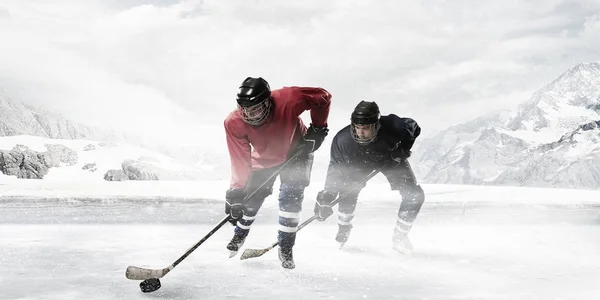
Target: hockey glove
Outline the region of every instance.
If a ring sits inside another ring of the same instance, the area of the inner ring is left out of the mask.
[[[231,217],[230,222],[235,225],[236,221],[240,219],[243,215],[243,207],[242,205],[246,195],[246,190],[238,188],[236,189],[230,189],[226,191],[226,196],[225,213]]]
[[[306,134],[302,138],[300,145],[302,145],[304,153],[311,153],[317,150],[322,144],[329,131],[327,127],[312,126],[312,123],[308,129]]]
[[[331,203],[336,199],[338,193],[334,192],[330,192],[323,190],[318,193],[317,197],[317,201],[315,204],[314,211],[317,221],[324,221],[333,214],[333,211]]]

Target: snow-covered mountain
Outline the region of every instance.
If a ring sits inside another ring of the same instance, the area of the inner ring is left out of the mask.
[[[43,111],[20,102],[12,100],[7,94],[0,90],[0,136],[28,135],[51,138],[64,139],[107,139],[111,135],[101,133],[100,131],[87,126],[71,122],[58,114]]]
[[[571,68],[556,79],[535,93],[531,99],[519,107],[518,113],[506,123],[506,129],[522,133],[519,137],[535,142],[554,142],[565,133],[575,129],[580,125],[599,119],[600,109],[600,62],[578,64]]]
[[[44,111],[14,100],[0,90],[0,176],[15,176],[15,178],[62,178],[72,180],[173,180],[182,179],[221,178],[223,172],[214,172],[219,166],[216,162],[221,160],[197,149],[187,149],[171,145],[156,144],[135,136],[103,130],[72,122],[58,114]]]
[[[0,137],[0,177],[5,180],[9,180],[8,176],[15,178],[28,178],[77,181],[98,181],[107,180],[111,181],[134,180],[185,180],[205,178],[213,170],[209,165],[204,168],[195,167],[180,163],[171,157],[146,149],[130,145],[111,143],[80,139],[55,139],[26,135]]]
[[[532,98],[523,104],[514,112],[504,111],[481,117],[461,125],[454,126],[429,139],[424,139],[415,145],[413,161],[417,173],[425,182],[434,183],[496,184],[585,188],[600,188],[599,150],[600,130],[598,126],[600,119],[600,61],[576,65],[547,85],[533,94]]]

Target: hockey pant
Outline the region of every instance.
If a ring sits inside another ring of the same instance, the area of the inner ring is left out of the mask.
[[[279,204],[279,219],[278,242],[281,247],[293,247],[295,243],[296,234],[303,202],[305,188],[309,185],[313,159],[312,153],[297,158],[281,171],[279,175],[280,181]],[[235,230],[235,234],[243,237],[247,236],[252,225],[265,199],[272,194],[274,184],[276,176],[268,182],[252,197],[245,202],[243,206],[243,216],[237,223]],[[270,168],[253,171],[246,186],[246,190],[250,193],[263,183],[272,174],[277,170],[279,166],[275,166]]]
[[[382,170],[382,174],[386,177],[392,190],[398,190],[403,198],[397,214],[396,224],[394,230],[394,236],[401,235],[407,235],[411,229],[414,222],[424,202],[424,193],[422,189],[418,184],[409,162],[405,160],[397,165]],[[351,194],[340,202],[338,208],[338,225],[352,225],[352,221],[354,217],[354,212],[356,208],[358,196],[360,191]]]

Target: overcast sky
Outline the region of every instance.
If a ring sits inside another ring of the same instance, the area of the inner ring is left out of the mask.
[[[469,0],[384,1],[312,0],[294,1],[220,0],[198,1],[84,0],[1,0],[0,5],[0,87],[15,99],[56,111],[78,122],[104,126],[117,126],[125,130],[159,135],[171,139],[194,135],[190,143],[203,142],[207,132],[222,134],[222,120],[235,106],[235,94],[240,83],[246,76],[262,76],[275,88],[292,85],[325,87],[334,95],[330,124],[335,132],[347,124],[351,109],[362,99],[378,102],[383,114],[392,113],[415,118],[421,125],[425,136],[493,110],[513,107],[529,98],[532,93],[576,63],[600,60],[600,0],[485,1]]]

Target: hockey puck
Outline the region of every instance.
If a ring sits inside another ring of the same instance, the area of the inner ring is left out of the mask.
[[[153,292],[159,289],[161,286],[160,280],[157,278],[153,278],[142,281],[140,284],[140,288],[142,292],[147,293]]]

